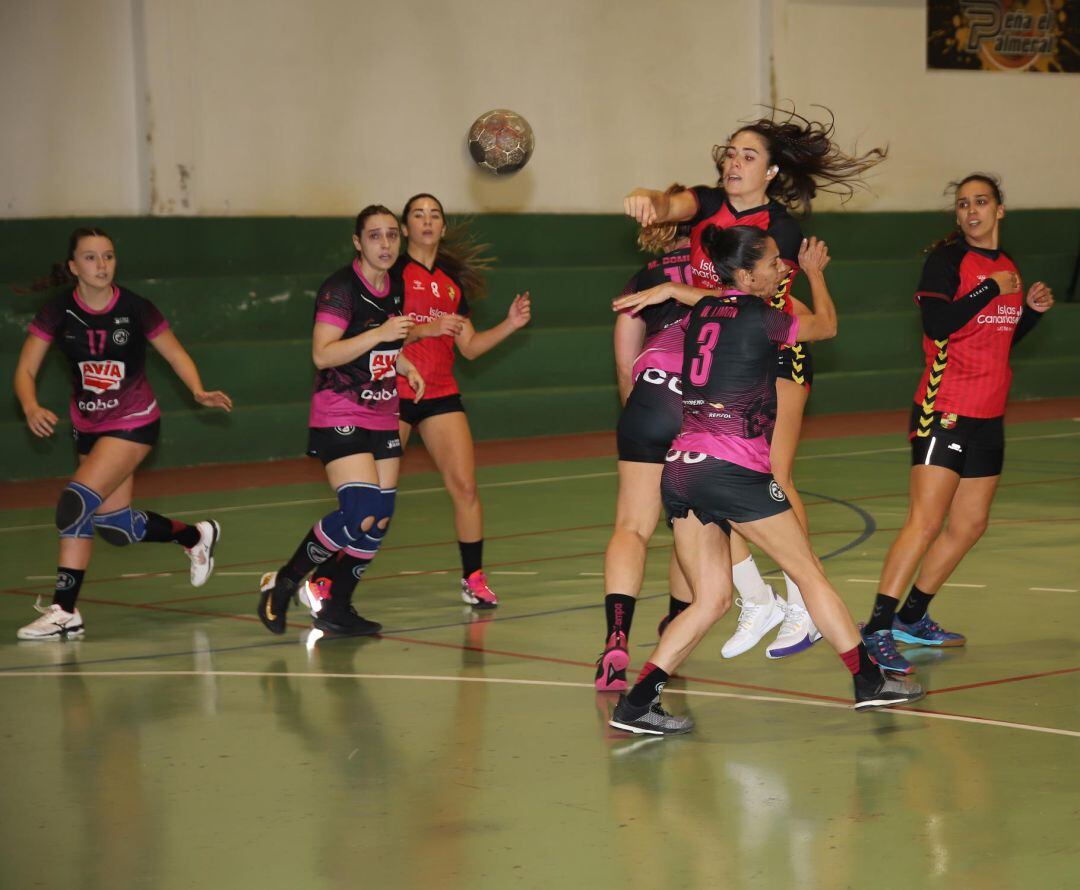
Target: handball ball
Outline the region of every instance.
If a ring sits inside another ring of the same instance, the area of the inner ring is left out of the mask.
[[[482,114],[471,126],[468,136],[468,146],[471,157],[482,170],[498,175],[510,174],[522,169],[531,157],[534,147],[534,136],[532,128],[525,118],[511,110],[497,109]]]

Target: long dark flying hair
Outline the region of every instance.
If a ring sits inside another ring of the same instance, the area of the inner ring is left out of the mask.
[[[723,228],[711,225],[703,231],[701,243],[712,262],[715,270],[722,283],[730,287],[736,286],[735,273],[738,269],[750,272],[765,253],[767,233],[758,227],[738,226]]]
[[[953,196],[955,209],[955,198],[961,188],[971,182],[981,182],[990,187],[996,202],[1000,205],[1005,204],[1003,191],[1000,178],[992,174],[980,172],[974,172],[957,181],[949,182],[944,190],[944,194]],[[941,247],[956,243],[963,237],[962,231],[958,225],[954,225],[953,230],[943,237],[935,241],[924,249],[923,253],[928,254]]]
[[[827,123],[808,119],[793,110],[787,111],[768,106],[772,116],[748,123],[734,131],[728,141],[740,132],[754,132],[764,140],[769,157],[767,162],[779,166],[779,172],[768,184],[766,191],[768,197],[783,204],[798,215],[809,214],[812,200],[819,191],[836,194],[845,202],[851,198],[857,188],[866,188],[861,176],[887,157],[888,148],[874,148],[862,154],[847,154],[839,149],[833,140],[835,117],[829,109],[821,106],[830,118]],[[722,177],[722,163],[727,145],[716,145],[713,150],[714,163]]]
[[[686,223],[659,223],[640,228],[637,238],[638,248],[645,252],[659,255],[669,252],[680,239],[689,236],[690,228]],[[669,196],[678,193],[687,191],[687,187],[678,183],[674,183],[665,190],[664,194]]]
[[[448,224],[446,231],[438,246],[435,262],[462,287],[469,301],[483,298],[488,290],[483,273],[491,268],[495,258],[490,253],[490,245],[480,242],[474,234],[470,232],[467,223],[460,222],[451,229]],[[408,216],[414,202],[423,198],[429,198],[437,204],[445,222],[446,215],[440,200],[429,193],[419,193],[406,200],[400,222],[407,228],[409,224]]]
[[[30,290],[36,292],[52,289],[57,287],[74,285],[77,280],[71,273],[68,267],[68,262],[74,259],[79,242],[83,239],[89,237],[103,237],[114,243],[112,238],[101,228],[94,226],[74,228],[69,238],[67,255],[65,260],[53,264],[49,272],[41,278],[34,281],[30,286]]]

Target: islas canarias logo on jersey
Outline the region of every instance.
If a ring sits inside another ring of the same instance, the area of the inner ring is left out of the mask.
[[[396,362],[398,354],[398,350],[375,350],[370,353],[369,370],[373,381],[387,379],[396,376]]]
[[[78,365],[80,371],[83,389],[99,394],[119,389],[125,376],[125,363],[121,361],[105,360],[98,361],[80,361]]]

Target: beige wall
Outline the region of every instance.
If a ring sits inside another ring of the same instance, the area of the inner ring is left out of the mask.
[[[129,213],[342,215],[376,199],[396,207],[415,190],[434,190],[452,211],[613,211],[630,185],[711,181],[710,147],[770,94],[804,108],[817,101],[835,110],[842,143],[890,144],[891,156],[854,209],[917,209],[941,206],[944,182],[977,166],[1004,174],[1013,206],[1080,205],[1080,178],[1074,170],[1080,123],[1080,77],[924,71],[924,0],[775,0],[750,3],[727,0],[533,0],[371,3],[354,0],[94,0],[10,0],[0,6],[0,107],[9,137],[0,146],[0,198],[5,216]],[[537,152],[524,172],[498,180],[474,169],[464,150],[464,132],[477,113],[505,105],[526,114],[537,133]]]

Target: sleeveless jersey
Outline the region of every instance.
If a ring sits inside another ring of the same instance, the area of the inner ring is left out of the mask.
[[[974,318],[953,334],[942,340],[933,340],[923,335],[925,366],[915,394],[915,401],[924,417],[938,412],[976,418],[1003,416],[1012,374],[1009,359],[1014,333],[1023,311],[1023,284],[1013,293],[998,295]],[[952,301],[967,294],[996,271],[1020,272],[1006,252],[975,249],[962,241],[935,248],[927,258],[915,298],[917,302],[928,299]]]
[[[355,426],[375,430],[396,430],[398,426],[398,406],[396,362],[404,340],[378,343],[370,351],[343,365],[318,370],[315,379],[309,421],[311,427],[342,427]],[[392,272],[388,275],[385,289],[380,293],[363,277],[358,260],[351,264],[337,271],[320,286],[316,299],[314,320],[341,328],[343,340],[353,337],[379,326],[392,317],[402,314],[401,279]]]
[[[437,264],[430,269],[404,254],[395,267],[403,278],[404,292],[404,312],[418,324],[426,324],[444,315],[453,314],[469,316],[469,305],[461,286]],[[455,351],[454,338],[448,334],[416,340],[406,345],[403,351],[425,381],[424,400],[454,395],[460,392],[453,374]],[[415,392],[404,377],[398,377],[398,387],[401,398],[412,400],[415,396]]]
[[[771,472],[770,447],[776,414],[776,346],[796,343],[798,319],[766,304],[764,299],[732,291],[722,298],[709,297],[698,302],[684,322],[686,333],[682,376],[683,398],[683,419],[681,432],[672,444],[673,449],[702,453],[760,472]]]
[[[633,376],[635,380],[646,368],[654,368],[676,374],[681,373],[684,330],[679,324],[689,313],[689,308],[673,299],[660,304],[646,307],[637,316],[644,321],[646,328],[642,351],[634,361]],[[691,284],[689,248],[669,252],[651,261],[634,275],[623,290],[623,296],[669,282]]]
[[[95,310],[86,305],[74,290],[60,294],[45,305],[30,323],[29,333],[49,343],[55,342],[70,364],[73,383],[70,416],[76,430],[87,433],[134,429],[159,420],[160,411],[145,372],[146,344],[168,329],[168,322],[151,302],[124,288],[113,286],[113,298],[103,310]]]

